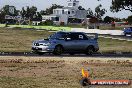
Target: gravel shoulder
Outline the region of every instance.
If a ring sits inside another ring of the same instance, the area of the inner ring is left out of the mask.
[[[90,78],[93,79],[128,79],[132,80],[132,59],[130,58],[104,58],[98,57],[100,58],[90,57],[36,57],[16,56],[0,56],[0,82],[1,88],[63,88],[82,88],[79,82],[80,81],[82,77],[81,74],[81,70],[82,68],[87,69],[89,68],[90,70]],[[114,88],[132,88],[132,85],[128,86],[114,86]],[[98,86],[95,88],[113,88],[113,86]]]

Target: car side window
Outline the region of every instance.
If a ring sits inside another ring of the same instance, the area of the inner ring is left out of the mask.
[[[84,34],[80,33],[71,33],[71,39],[74,40],[88,40],[88,39]]]
[[[66,38],[66,34],[64,33],[59,33],[58,35],[57,33],[57,38],[60,39],[65,39]]]
[[[77,34],[75,33],[71,33],[71,39],[74,40],[79,40],[79,38]]]
[[[87,36],[81,33],[79,35],[79,40],[88,40],[88,38],[86,37]]]
[[[66,34],[64,33],[58,33],[54,34],[49,38],[54,39],[65,39],[66,38]]]
[[[83,35],[79,35],[79,39],[83,39],[82,40],[84,39]]]

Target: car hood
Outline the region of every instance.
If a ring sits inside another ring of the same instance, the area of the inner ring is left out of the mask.
[[[50,40],[46,39],[40,39],[42,40],[37,40],[33,42],[35,43],[49,43]]]
[[[37,40],[33,42],[35,43],[47,43],[52,42],[56,42],[56,39],[40,39],[42,40]]]

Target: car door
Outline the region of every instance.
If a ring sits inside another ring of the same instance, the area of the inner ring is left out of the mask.
[[[88,44],[87,45],[88,38],[82,33],[71,33],[70,37],[71,35],[71,41],[66,42],[70,45],[69,46],[68,48],[72,51],[77,52],[82,52],[82,50],[85,50]]]
[[[82,33],[78,33],[78,40],[76,40],[76,44],[78,44],[75,46],[79,48],[76,48],[80,51],[84,51],[88,45],[88,38]]]
[[[71,39],[69,40],[65,40],[65,43],[63,44],[65,51],[72,52],[76,51],[78,47],[77,48],[78,44],[77,40],[79,40],[76,38],[79,38],[75,35],[77,34],[71,33],[70,32],[67,36],[67,38]]]

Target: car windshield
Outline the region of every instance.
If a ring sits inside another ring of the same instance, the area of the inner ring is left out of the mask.
[[[52,35],[48,38],[51,39],[65,39],[66,38],[66,34],[64,33],[56,33]]]

